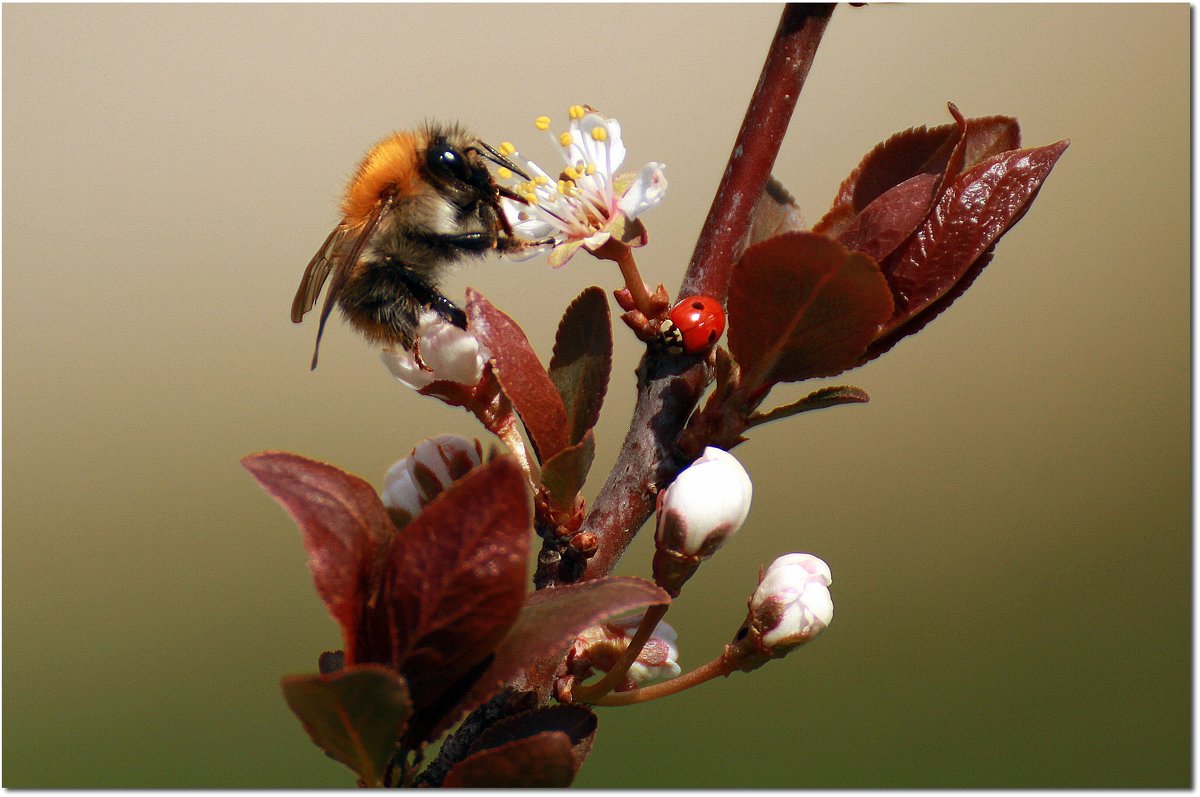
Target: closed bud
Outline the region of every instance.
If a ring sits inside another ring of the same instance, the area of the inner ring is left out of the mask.
[[[770,659],[782,657],[793,649],[809,642],[828,626],[833,616],[833,602],[828,588],[832,580],[829,566],[817,557],[803,553],[792,553],[778,558],[768,567],[749,602],[749,614],[732,647],[733,658],[738,668],[747,671],[757,668]]]
[[[749,511],[752,495],[752,484],[746,471],[734,456],[721,449],[708,446],[701,456],[680,474],[658,497],[654,573],[656,582],[675,597],[703,560],[712,555],[741,527]]]
[[[482,462],[482,450],[480,442],[457,435],[449,434],[422,441],[414,448],[409,456],[395,463],[389,470],[385,478],[382,500],[398,526],[404,525],[419,514],[422,508],[453,483]]]
[[[396,379],[412,389],[419,390],[436,381],[447,381],[470,386],[477,386],[482,376],[484,367],[490,355],[474,335],[448,322],[436,313],[426,312],[422,317],[417,329],[417,338],[413,350],[388,348],[381,351],[381,358]]]

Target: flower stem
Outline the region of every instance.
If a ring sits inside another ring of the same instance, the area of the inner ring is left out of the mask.
[[[644,282],[641,277],[631,247],[623,247],[616,260],[623,276],[626,287],[629,291],[637,309],[648,319],[653,318],[654,313],[651,303],[651,298]]]
[[[621,684],[627,673],[660,621],[669,610],[669,604],[650,606],[646,612],[636,632],[618,660],[600,680],[592,684],[578,687],[573,692],[574,699],[578,702],[595,703]]]
[[[594,705],[605,706],[617,706],[630,705],[647,702],[678,693],[718,677],[727,677],[735,670],[728,658],[727,654],[723,652],[720,656],[696,669],[668,681],[628,691],[611,693],[598,700],[591,701]]]

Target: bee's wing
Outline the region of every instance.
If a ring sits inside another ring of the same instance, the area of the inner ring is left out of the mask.
[[[391,210],[395,194],[390,192],[378,202],[363,225],[356,230],[342,226],[337,227],[327,240],[326,244],[310,264],[293,305],[293,320],[298,320],[297,308],[303,306],[300,316],[313,306],[321,285],[332,271],[333,275],[320,315],[311,368],[316,369],[320,343],[326,322],[347,279],[363,250],[372,237],[381,217]],[[355,232],[355,238],[345,256],[338,256],[336,271],[331,264],[333,257],[322,257],[323,254],[332,254],[329,248],[339,246],[342,236],[351,232]],[[301,305],[301,294],[307,304]],[[311,299],[307,289],[311,290]]]
[[[335,264],[334,255],[348,229],[343,225],[339,224],[329,234],[320,248],[307,265],[291,308],[291,320],[295,323],[300,323],[304,315],[313,308],[322,287],[328,278]]]

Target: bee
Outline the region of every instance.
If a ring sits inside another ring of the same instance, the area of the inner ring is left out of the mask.
[[[421,310],[428,308],[459,328],[466,329],[466,314],[438,290],[439,276],[448,265],[464,257],[481,256],[490,251],[513,252],[539,243],[516,238],[500,206],[500,197],[524,201],[513,192],[497,184],[487,166],[488,160],[529,180],[528,176],[499,152],[456,125],[431,124],[415,131],[394,133],[371,147],[347,186],[341,206],[343,216],[306,267],[291,309],[291,320],[298,324],[314,305],[324,283],[330,281],[320,315],[311,368],[315,369],[325,324],[336,303],[347,320],[371,342],[413,347]]]

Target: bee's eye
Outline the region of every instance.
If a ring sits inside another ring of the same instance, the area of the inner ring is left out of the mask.
[[[468,165],[462,154],[446,143],[437,143],[430,147],[427,158],[428,165],[432,173],[447,180],[456,180],[465,182],[469,180],[470,172]]]

